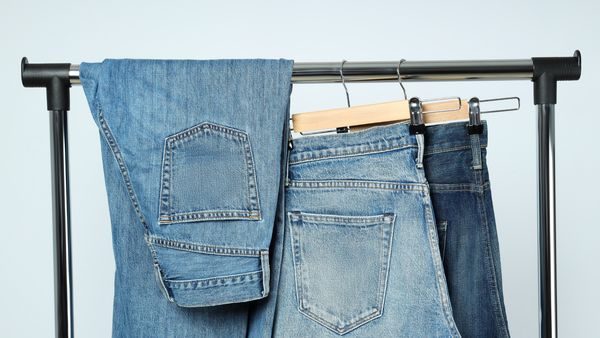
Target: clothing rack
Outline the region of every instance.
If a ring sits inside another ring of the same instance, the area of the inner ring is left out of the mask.
[[[538,257],[539,283],[539,314],[540,336],[544,338],[557,337],[556,245],[555,156],[554,122],[557,82],[565,80],[579,80],[581,72],[581,54],[577,49],[572,57],[535,57],[527,59],[483,60],[464,61],[346,62],[300,62],[293,65],[292,83],[324,83],[341,82],[340,71],[343,64],[344,82],[370,82],[397,81],[399,73],[402,81],[452,81],[475,80],[529,80],[533,82],[534,100],[538,113],[538,131],[537,146],[538,168]],[[73,337],[73,318],[71,264],[69,178],[68,157],[67,113],[70,108],[69,97],[71,84],[80,84],[78,64],[62,63],[46,63],[30,64],[25,56],[20,63],[23,87],[46,87],[47,99],[47,109],[50,114],[50,136],[53,220],[55,305],[55,337]]]

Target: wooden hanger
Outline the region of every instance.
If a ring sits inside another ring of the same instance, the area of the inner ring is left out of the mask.
[[[335,129],[341,127],[353,127],[397,122],[401,121],[410,120],[410,116],[408,100],[395,101],[373,104],[364,105],[310,112],[297,113],[292,115],[292,131],[300,133]],[[446,99],[435,102],[422,101],[422,106],[424,121],[427,124],[469,119],[469,108],[468,101],[457,98],[453,99]]]
[[[346,60],[342,60],[340,68],[340,76],[346,95],[348,107],[344,108],[332,109],[313,112],[297,113],[292,115],[292,131],[300,133],[345,128],[362,129],[375,125],[392,123],[401,121],[410,120],[409,101],[407,97],[400,72],[400,66],[406,59],[401,59],[396,70],[398,77],[398,81],[404,93],[404,100],[357,106],[351,106],[343,72],[343,67]],[[445,99],[421,101],[421,108],[423,115],[423,123],[433,123],[469,119],[469,106],[466,100],[456,99]]]

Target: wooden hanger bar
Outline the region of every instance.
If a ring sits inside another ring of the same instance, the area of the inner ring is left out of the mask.
[[[410,116],[408,100],[385,102],[384,103],[354,106],[346,108],[332,109],[313,112],[307,112],[292,114],[292,131],[301,133],[322,130],[327,130],[334,129],[338,127],[352,127],[366,125],[377,124],[410,120]],[[468,101],[461,99],[461,105],[459,110],[453,110],[458,108],[458,101],[456,99],[438,102],[422,102],[424,122],[427,124],[458,120],[468,120],[469,114]],[[452,111],[435,112],[443,110],[450,110]]]

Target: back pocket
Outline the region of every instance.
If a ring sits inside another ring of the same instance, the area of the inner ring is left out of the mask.
[[[248,136],[244,131],[208,122],[204,122],[166,138],[164,145],[161,182],[159,223],[164,224],[182,222],[191,222],[213,220],[240,219],[261,220],[260,207],[253,156]]]
[[[391,213],[372,216],[351,216],[316,214],[297,212],[288,212],[291,235],[297,298],[299,311],[313,320],[338,334],[344,334],[382,315],[386,290],[395,215]]]

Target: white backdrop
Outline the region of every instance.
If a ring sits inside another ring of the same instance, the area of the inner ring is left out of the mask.
[[[0,330],[3,337],[54,337],[49,127],[44,90],[22,88],[20,80],[20,58],[26,55],[31,62],[91,62],[111,58],[289,58],[297,61],[420,60],[519,58],[535,56],[570,56],[576,48],[583,53],[583,74],[580,81],[559,83],[556,123],[559,333],[563,337],[597,337],[600,298],[597,242],[600,235],[600,222],[595,214],[600,186],[594,175],[600,168],[597,134],[600,112],[592,105],[599,92],[600,49],[598,41],[600,7],[596,1],[428,1],[368,1],[299,1],[292,3],[270,1],[206,2],[196,1],[104,1],[100,6],[91,1],[26,1],[4,0],[0,6],[0,90],[2,102],[0,175],[3,189],[0,195],[2,241],[0,247]],[[408,95],[431,98],[452,96],[490,98],[504,96],[521,96],[522,111],[485,116],[489,124],[488,161],[500,241],[507,314],[513,337],[537,337],[538,320],[537,291],[536,116],[530,81],[511,82],[406,83]],[[101,163],[98,131],[92,120],[81,86],[71,89],[71,111],[69,115],[75,328],[78,337],[110,337],[114,270],[110,225]],[[292,113],[346,105],[342,85],[296,85],[292,95]],[[380,84],[348,84],[352,104],[364,104],[401,98],[398,83]]]

